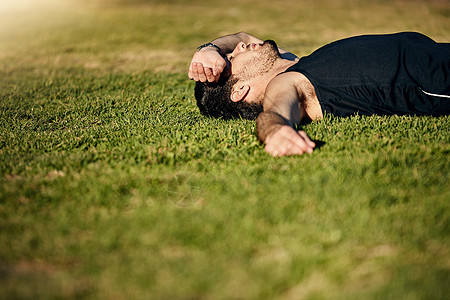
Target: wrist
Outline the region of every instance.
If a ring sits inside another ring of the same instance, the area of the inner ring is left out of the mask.
[[[280,115],[278,113],[269,111],[270,112],[264,112],[259,115],[257,119],[257,135],[259,140],[263,143],[267,143],[268,141],[273,135],[276,132],[283,126],[287,124],[286,120]]]
[[[202,50],[205,49],[216,49],[220,54],[221,50],[220,47],[212,43],[206,43],[198,47],[197,48],[197,52]]]

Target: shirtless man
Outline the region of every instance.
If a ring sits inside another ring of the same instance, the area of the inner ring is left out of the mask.
[[[293,127],[306,117],[314,121],[322,119],[325,112],[338,116],[348,116],[356,113],[370,115],[374,114],[383,115],[395,114],[438,115],[450,114],[450,44],[437,43],[425,36],[417,33],[402,33],[387,35],[360,36],[333,42],[300,59],[288,52],[278,48],[274,41],[263,41],[246,33],[241,32],[233,35],[224,36],[202,46],[194,55],[190,64],[188,76],[197,82],[195,92],[198,106],[203,114],[215,117],[232,118],[232,117],[257,118],[258,139],[266,144],[265,150],[273,156],[293,155],[313,152],[315,145],[303,131],[296,131]]]

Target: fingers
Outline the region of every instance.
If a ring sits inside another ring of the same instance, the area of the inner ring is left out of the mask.
[[[224,59],[220,59],[222,60],[217,60],[214,65],[213,72],[214,76],[220,76],[220,74],[222,74],[229,63],[229,61]],[[225,73],[224,75],[226,75]]]
[[[193,69],[194,65],[194,63],[191,63],[189,67],[188,74],[188,78],[192,80],[195,80],[195,77]]]
[[[217,82],[220,77],[220,69],[216,68],[214,70],[211,68],[204,67],[201,63],[195,62],[194,62],[190,65],[188,74],[189,78],[195,81],[206,82]]]
[[[206,77],[203,66],[201,63],[196,62],[192,62],[189,69],[189,78],[195,81],[206,82]]]
[[[206,83],[218,82],[227,65],[226,59],[219,54],[216,49],[206,49],[206,48],[202,50],[195,53],[192,59],[189,67],[188,76],[190,79],[201,82]]]
[[[312,141],[310,139],[304,131],[298,131],[298,133],[303,139],[303,140],[305,143],[307,151],[305,152],[311,153],[312,151],[315,147],[317,145]],[[309,148],[311,151],[311,152],[308,152]]]
[[[312,153],[316,144],[310,140],[306,133],[302,131],[298,132],[291,128],[287,126],[283,126],[269,139],[266,145],[265,150],[271,155],[276,157],[280,156],[293,155],[301,155],[305,153]]]
[[[203,76],[201,77],[203,81],[203,77],[204,79],[205,77],[206,81],[210,82],[214,82],[215,78],[213,74],[213,70],[212,72],[211,68],[203,68]]]
[[[271,147],[267,145],[266,146],[265,150],[271,155],[275,157],[287,156],[294,155],[302,155],[305,153],[312,153],[313,149],[311,148],[306,148],[298,145],[298,143],[290,141],[290,142],[285,143],[282,147]]]

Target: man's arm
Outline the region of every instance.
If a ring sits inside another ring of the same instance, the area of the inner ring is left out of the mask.
[[[239,33],[223,36],[216,39],[212,41],[212,43],[218,46],[221,50],[220,54],[223,56],[232,52],[235,48],[240,42],[244,42],[245,44],[254,43],[260,43],[264,42],[260,39],[245,32],[239,32]]]
[[[261,43],[261,40],[245,32],[239,32],[239,33],[223,36],[213,40],[210,42],[218,47],[208,46],[203,48],[195,53],[191,61],[188,73],[189,78],[196,81],[207,82],[217,82],[226,68],[228,62],[225,58],[227,54],[231,53],[240,42],[249,43]],[[228,67],[226,71],[230,71]]]
[[[292,127],[300,122],[305,113],[301,104],[303,95],[294,75],[291,73],[285,73],[278,76],[271,81],[266,89],[264,103],[264,112],[259,115],[257,121],[257,132],[259,140],[266,144],[265,150],[273,156],[298,155],[305,153],[312,153],[315,145],[303,131],[297,131]]]
[[[230,72],[230,67],[226,68],[229,62],[226,58],[227,54],[231,54],[237,45],[242,42],[246,44],[254,43],[259,44],[263,42],[263,40],[244,32],[239,32],[239,33],[223,36],[213,40],[211,42],[214,46],[208,46],[203,48],[195,53],[194,54],[189,67],[188,75],[190,79],[202,82],[217,82],[223,72]],[[283,58],[293,60],[297,57],[289,52],[282,49],[278,49]]]

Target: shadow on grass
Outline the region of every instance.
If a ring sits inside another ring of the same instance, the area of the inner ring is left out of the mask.
[[[309,125],[312,124],[313,121],[312,120],[307,118],[303,118],[300,123],[301,124],[296,125],[295,128],[297,130],[304,130],[304,126],[305,127]],[[318,149],[322,148],[322,147],[327,144],[325,142],[320,140],[316,140],[312,139],[312,140],[316,145],[315,149],[317,150]]]
[[[323,141],[317,140],[312,140],[316,145],[315,150],[317,150],[321,148],[327,144]]]

